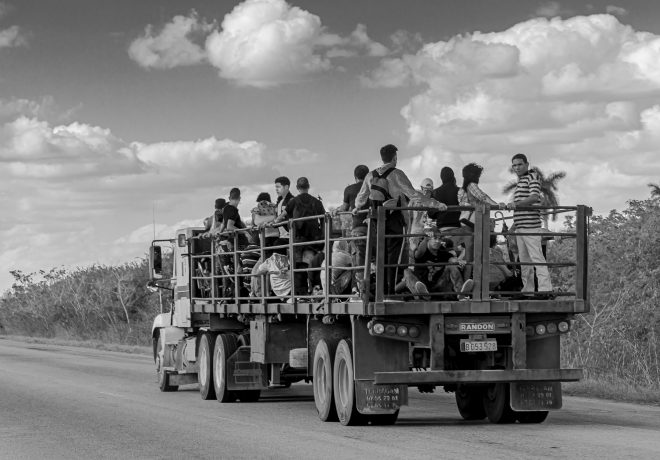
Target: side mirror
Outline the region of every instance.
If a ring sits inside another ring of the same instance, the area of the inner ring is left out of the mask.
[[[152,293],[158,292],[158,287],[155,282],[156,281],[151,280],[147,282],[146,286],[147,290],[151,292]]]
[[[160,246],[153,245],[150,247],[149,258],[149,263],[150,275],[152,279],[162,279],[162,250]]]

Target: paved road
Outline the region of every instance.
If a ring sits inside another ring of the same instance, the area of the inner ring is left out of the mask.
[[[660,408],[565,397],[563,411],[552,413],[542,425],[497,425],[462,421],[455,408],[453,396],[448,394],[420,394],[411,388],[410,405],[402,409],[398,423],[388,427],[344,427],[337,423],[323,423],[316,417],[310,384],[294,385],[291,389],[265,391],[260,402],[223,404],[201,400],[195,386],[189,386],[175,393],[158,392],[151,357],[76,348],[0,340],[0,458],[12,459],[167,458],[320,458],[345,459],[364,458],[480,458],[526,459],[543,457],[616,459],[627,458],[660,458]]]

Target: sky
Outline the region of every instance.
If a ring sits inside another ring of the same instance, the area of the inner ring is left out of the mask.
[[[660,183],[660,2],[652,0],[561,1],[507,0],[494,1],[456,0],[248,0],[242,1],[112,0],[0,0],[0,293],[12,285],[11,270],[33,271],[128,262],[143,257],[154,234],[167,239],[180,227],[200,224],[211,212],[215,198],[226,197],[233,186],[242,189],[241,214],[247,217],[259,191],[274,193],[273,178],[308,176],[312,193],[321,196],[327,208],[339,205],[356,165],[379,166],[379,147],[392,142],[399,147],[399,164],[416,187],[427,176],[439,185],[440,168],[450,165],[456,172],[473,160],[485,167],[480,186],[498,201],[508,201],[501,188],[513,178],[509,169],[512,154],[527,153],[531,164],[545,172],[566,171],[558,193],[562,205],[588,204],[599,214],[626,207],[626,200],[648,198],[648,182]]]

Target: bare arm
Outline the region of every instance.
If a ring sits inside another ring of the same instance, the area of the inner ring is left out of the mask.
[[[370,172],[366,177],[358,194],[355,201],[355,209],[354,211],[361,208],[367,203],[369,196],[372,175]]]

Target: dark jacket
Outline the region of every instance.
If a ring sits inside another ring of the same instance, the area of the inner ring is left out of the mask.
[[[444,183],[439,187],[433,190],[431,197],[449,206],[458,206],[458,193],[459,187],[453,182],[451,183]],[[430,210],[428,213],[429,218],[436,219],[437,226],[438,228],[447,227],[460,227],[460,211],[442,211]]]

